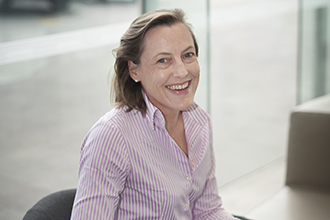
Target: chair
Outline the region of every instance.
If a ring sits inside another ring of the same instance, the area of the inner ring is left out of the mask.
[[[330,128],[330,94],[309,101],[296,107],[292,113],[289,137],[288,158],[286,182],[287,186],[302,187],[315,190],[330,191]]]
[[[329,219],[330,213],[330,155],[330,94],[306,102],[295,107],[291,114],[288,141],[287,169],[285,186],[257,208],[251,212],[248,216],[257,219],[268,219],[272,220],[285,219],[303,220],[318,219]]]
[[[23,220],[70,220],[73,204],[76,192],[76,189],[68,189],[70,190],[65,190],[53,193],[43,198],[39,201],[30,209],[27,212],[23,218]]]
[[[27,212],[23,218],[23,220],[70,220],[73,204],[76,192],[76,189],[68,189],[70,190],[65,190],[53,193],[43,198],[39,201],[30,209]],[[239,216],[234,217],[244,220],[249,220],[240,216]]]

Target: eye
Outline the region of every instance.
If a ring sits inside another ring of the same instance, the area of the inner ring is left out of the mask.
[[[172,61],[171,57],[166,57],[168,58],[162,58],[157,61],[157,65],[158,67],[163,69],[169,67],[171,65]]]
[[[186,58],[188,58],[193,56],[195,55],[191,52],[188,53],[183,56]]]
[[[167,61],[167,59],[163,58],[157,61],[159,63],[166,63]]]
[[[190,63],[196,60],[196,57],[194,52],[189,52],[185,54],[184,53],[183,60],[185,62]]]

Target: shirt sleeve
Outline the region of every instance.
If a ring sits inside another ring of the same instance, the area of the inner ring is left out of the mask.
[[[209,127],[210,135],[210,142],[211,158],[203,158],[206,159],[211,159],[212,163],[209,174],[207,178],[205,186],[203,192],[201,196],[195,203],[193,214],[195,220],[206,220],[210,219],[215,220],[239,220],[229,213],[222,207],[222,202],[220,197],[218,194],[218,189],[215,174],[215,160],[213,148],[212,144],[213,142],[211,122]]]
[[[220,197],[218,194],[218,192],[216,180],[214,173],[214,168],[212,168],[212,170],[206,182],[206,184],[203,192],[200,198],[196,201],[193,212],[194,215],[194,219],[199,220],[205,220],[209,219],[216,220],[232,220],[236,219],[236,218],[225,210],[222,206],[222,202]],[[214,159],[213,162],[213,167],[215,166],[214,163]]]
[[[105,123],[100,123],[93,127],[86,137],[82,145],[80,162],[78,186],[72,212],[71,220],[108,220],[116,218],[116,213],[120,198],[120,194],[124,188],[126,178],[129,172],[129,162],[124,139],[118,130],[112,125]]]

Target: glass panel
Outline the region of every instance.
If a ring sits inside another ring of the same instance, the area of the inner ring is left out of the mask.
[[[208,1],[206,0],[202,1],[198,0],[184,0],[180,1],[174,0],[145,0],[143,6],[145,12],[157,9],[168,8],[179,8],[183,9],[186,13],[188,22],[189,22],[193,25],[195,34],[200,48],[199,55],[199,60],[201,71],[199,86],[196,93],[195,100],[200,106],[209,111],[210,107],[209,97],[209,45],[208,47],[209,39],[208,41],[209,36],[208,15],[209,17],[208,8]]]
[[[131,21],[141,14],[141,7],[136,5],[137,1],[129,3],[97,2],[89,5],[79,0],[69,2],[68,8],[52,14],[41,11],[16,9],[9,13],[0,12],[0,101],[1,105],[0,118],[0,173],[2,186],[0,190],[1,201],[6,201],[5,205],[0,205],[0,219],[19,219],[42,197],[58,190],[77,187],[77,183],[80,149],[83,138],[94,123],[111,108],[109,96],[108,74],[113,65],[114,59],[111,50],[117,47],[121,37]],[[16,0],[24,2],[29,0]],[[40,1],[30,0],[36,3]]]
[[[328,0],[300,0],[300,20],[299,51],[299,79],[298,83],[299,87],[298,96],[298,102],[302,103],[316,97],[330,93],[330,46],[329,48],[330,40],[330,15],[329,17],[330,3]]]
[[[290,111],[295,104],[296,94],[297,22],[297,2],[293,0],[285,1],[269,0],[265,1],[235,0],[228,1],[222,0],[213,0],[210,8],[211,34],[211,100],[211,113],[214,131],[214,147],[217,158],[217,176],[219,186],[224,185],[261,167],[272,162],[285,159],[287,140],[289,116]]]

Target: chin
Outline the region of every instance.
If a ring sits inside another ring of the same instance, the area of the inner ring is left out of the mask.
[[[193,100],[188,102],[187,102],[180,106],[179,109],[180,111],[184,111],[187,110],[193,105],[194,101]]]

